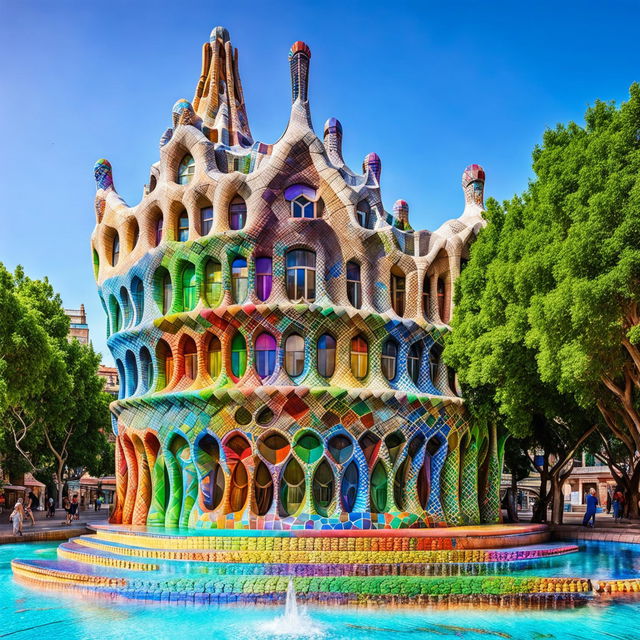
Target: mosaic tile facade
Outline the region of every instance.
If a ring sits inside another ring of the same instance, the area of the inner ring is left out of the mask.
[[[453,284],[468,256],[468,247],[482,225],[484,170],[473,164],[463,172],[464,211],[434,232],[412,230],[407,202],[398,199],[391,213],[384,211],[380,186],[382,164],[375,152],[365,155],[362,173],[353,172],[342,160],[343,131],[339,121],[330,117],[320,139],[312,127],[308,92],[311,52],[306,44],[296,41],[289,53],[292,94],[291,114],[283,136],[274,145],[253,141],[238,70],[238,56],[225,29],[217,27],[203,48],[202,70],[193,100],[177,100],[171,114],[171,127],[161,136],[159,161],[153,165],[141,202],[130,208],[116,192],[111,164],[104,159],[95,164],[97,225],[92,237],[94,271],[108,322],[108,344],[120,373],[121,395],[111,406],[116,443],[117,502],[113,523],[206,529],[390,529],[498,522],[499,446],[492,434],[471,429],[453,376],[439,358],[451,315]]]

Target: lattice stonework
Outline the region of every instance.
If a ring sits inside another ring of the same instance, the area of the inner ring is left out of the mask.
[[[454,378],[441,360],[442,341],[452,314],[453,284],[477,232],[482,226],[484,170],[472,164],[463,172],[464,212],[434,232],[412,230],[408,203],[398,199],[391,213],[384,210],[380,187],[382,164],[375,152],[366,154],[360,174],[346,167],[342,155],[342,125],[330,117],[321,139],[312,128],[308,96],[311,50],[297,41],[289,53],[292,93],[291,115],[283,136],[273,145],[253,141],[238,70],[238,57],[225,29],[216,28],[204,48],[203,66],[193,100],[178,99],[171,112],[171,126],[161,136],[159,161],[152,166],[141,203],[130,208],[115,191],[111,165],[104,159],[95,164],[97,225],[92,236],[93,265],[108,324],[108,345],[119,369],[121,397],[111,405],[116,442],[117,503],[112,518],[115,523],[183,528],[254,529],[362,529],[442,526],[496,521],[500,463],[495,437],[489,448],[479,492],[479,450]]]

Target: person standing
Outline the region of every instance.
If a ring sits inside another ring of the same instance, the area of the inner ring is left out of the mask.
[[[624,495],[618,486],[613,496],[612,505],[613,507],[614,521],[618,521],[622,519],[622,516],[624,508]]]
[[[65,524],[70,524],[70,501],[67,495],[63,499],[63,508],[65,512],[65,517],[66,521]]]
[[[10,516],[10,520],[12,521],[13,529],[13,534],[21,536],[23,535],[22,530],[22,526],[24,518],[24,512],[23,499],[19,497]]]
[[[79,509],[78,496],[74,495],[69,505],[69,509],[67,513],[67,524],[71,526],[71,521],[79,518],[78,509]]]
[[[595,527],[595,519],[597,508],[599,502],[597,497],[595,488],[591,488],[589,492],[586,497],[586,510],[585,515],[583,521],[583,526],[589,526],[593,528]]]
[[[35,526],[35,518],[33,512],[34,508],[36,508],[32,500],[33,493],[31,491],[27,498],[27,502],[24,511],[26,517],[30,518],[32,526]]]

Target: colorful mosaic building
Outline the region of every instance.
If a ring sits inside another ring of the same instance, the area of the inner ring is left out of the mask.
[[[289,53],[293,103],[286,131],[275,145],[253,142],[238,73],[238,56],[225,29],[216,28],[203,49],[203,68],[193,101],[177,101],[141,203],[131,208],[116,194],[109,162],[97,162],[96,228],[92,238],[95,272],[109,324],[108,343],[119,369],[120,396],[111,406],[117,450],[116,501],[111,523],[60,545],[57,559],[13,560],[13,575],[28,584],[101,596],[186,604],[281,603],[294,588],[305,603],[380,605],[475,604],[553,606],[581,604],[596,595],[589,579],[514,574],[579,550],[576,545],[549,542],[545,525],[498,525],[501,442],[470,424],[453,377],[440,358],[452,308],[452,287],[482,222],[484,171],[475,164],[463,171],[464,212],[433,233],[411,229],[407,202],[397,201],[391,214],[384,211],[380,189],[381,161],[373,152],[365,156],[361,174],[348,169],[341,156],[342,128],[336,119],[327,120],[322,140],[313,132],[308,101],[309,47],[297,41]],[[602,592],[639,590],[639,584],[599,585]]]
[[[382,207],[380,158],[374,153],[365,155],[361,172],[353,172],[342,160],[342,127],[334,117],[326,122],[322,139],[312,129],[308,91],[311,52],[306,44],[296,41],[289,53],[292,96],[290,117],[284,134],[274,145],[253,141],[238,70],[238,56],[225,29],[216,27],[204,47],[202,69],[193,100],[178,100],[172,110],[172,125],[160,138],[160,160],[153,165],[141,203],[130,208],[117,193],[108,160],[95,164],[97,225],[92,237],[95,273],[109,326],[108,345],[118,366],[121,394],[111,407],[117,442],[118,499],[113,523],[195,528],[404,528],[497,522],[500,460],[496,440],[471,428],[453,376],[439,357],[451,313],[453,284],[467,258],[469,245],[482,225],[484,171],[477,165],[468,166],[462,178],[464,213],[433,232],[412,230],[407,202],[398,199],[391,214]]]

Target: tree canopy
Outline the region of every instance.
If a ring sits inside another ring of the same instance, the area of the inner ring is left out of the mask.
[[[457,282],[453,328],[443,357],[456,370],[463,386],[488,389],[485,401],[495,403],[502,424],[516,436],[534,435],[542,417],[547,424],[544,430],[571,431],[561,435],[565,444],[598,422],[606,423],[620,438],[627,436],[634,451],[640,450],[640,415],[636,404],[640,377],[640,317],[638,308],[640,265],[640,86],[633,84],[628,101],[619,106],[598,101],[586,111],[584,126],[572,122],[544,132],[542,144],[533,150],[534,177],[523,194],[501,204],[491,199],[487,206],[487,225],[471,249],[471,259]]]
[[[60,491],[65,476],[70,469],[81,468],[97,474],[110,470],[112,463],[107,437],[109,426],[108,407],[110,396],[104,392],[104,380],[97,375],[100,359],[91,346],[81,344],[76,340],[67,341],[69,320],[64,311],[61,300],[47,279],[35,280],[28,278],[20,267],[12,275],[0,262],[0,452],[3,469],[10,471],[31,471],[39,474],[41,478],[54,475]]]

